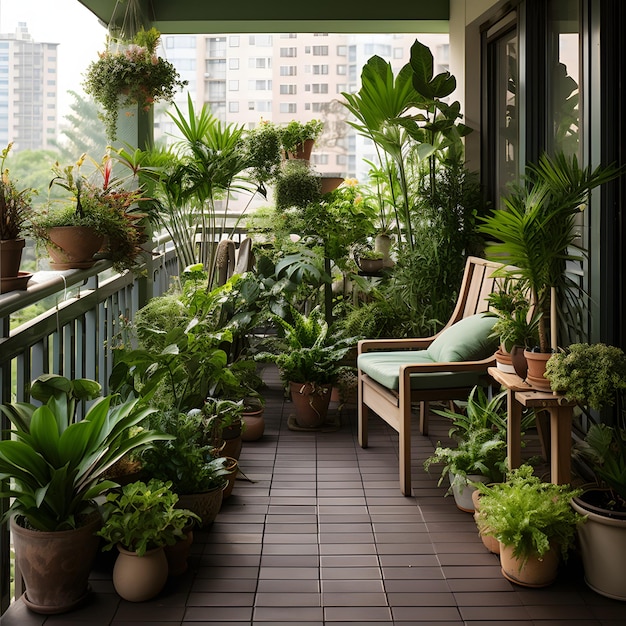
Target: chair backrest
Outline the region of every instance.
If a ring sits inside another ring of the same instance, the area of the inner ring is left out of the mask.
[[[444,328],[447,328],[460,320],[476,314],[487,311],[489,307],[487,297],[497,289],[499,281],[503,279],[493,275],[496,270],[502,268],[502,264],[493,262],[477,257],[467,257],[465,269],[455,308],[448,322]]]

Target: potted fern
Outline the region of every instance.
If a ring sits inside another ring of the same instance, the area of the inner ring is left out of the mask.
[[[509,471],[506,482],[490,485],[476,484],[480,494],[480,508],[476,516],[477,524],[487,534],[495,537],[500,542],[500,556],[503,575],[509,580],[520,585],[534,587],[547,586],[556,579],[560,557],[566,559],[576,536],[576,528],[584,521],[584,517],[573,510],[569,503],[582,492],[569,486],[543,482],[533,474],[533,468],[529,465],[522,465],[519,469]]]
[[[266,350],[254,355],[257,361],[273,362],[278,366],[283,380],[287,383],[294,406],[297,425],[304,428],[317,428],[325,423],[332,387],[343,367],[342,360],[357,341],[357,337],[346,337],[330,326],[325,320],[321,309],[318,305],[308,316],[291,307],[291,322],[275,315],[271,317],[282,333],[280,337],[273,339]]]
[[[280,129],[282,146],[286,157],[296,159],[309,160],[313,146],[323,129],[323,122],[319,120],[313,119],[306,122],[301,122],[293,120]]]

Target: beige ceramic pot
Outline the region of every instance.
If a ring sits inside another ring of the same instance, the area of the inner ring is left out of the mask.
[[[156,596],[163,588],[168,578],[168,562],[163,548],[157,548],[147,551],[143,556],[139,556],[134,552],[129,551],[118,545],[119,554],[114,565],[112,578],[115,590],[124,599],[131,602],[140,602],[148,600]]]

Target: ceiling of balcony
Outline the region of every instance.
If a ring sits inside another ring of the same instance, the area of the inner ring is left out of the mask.
[[[129,4],[139,7],[145,23],[155,26],[161,33],[180,34],[185,33],[260,32],[448,32],[449,0],[389,0],[385,2],[378,0],[317,0],[307,3],[290,3],[283,0],[238,0],[234,2],[211,2],[204,0],[77,0],[106,24],[110,23],[113,15],[115,22],[122,22],[126,8]]]

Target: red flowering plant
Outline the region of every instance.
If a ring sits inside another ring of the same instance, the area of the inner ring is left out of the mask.
[[[102,257],[112,260],[114,269],[119,272],[137,268],[139,255],[142,251],[142,244],[147,241],[146,228],[151,216],[152,199],[144,197],[141,187],[131,190],[123,188],[123,181],[112,176],[112,158],[107,154],[100,165],[94,161],[95,171],[89,176],[82,174],[81,168],[86,158],[84,153],[74,165],[62,167],[57,162],[52,169],[55,175],[51,181],[49,187],[57,186],[71,193],[70,201],[64,198],[60,207],[52,206],[57,201],[50,199],[44,211],[33,224],[34,235],[41,242],[49,246],[47,231],[51,228],[59,226],[85,226],[104,236],[106,243],[101,251]]]
[[[182,81],[174,65],[155,53],[160,39],[160,34],[154,27],[147,31],[142,29],[136,34],[132,42],[127,44],[115,44],[110,40],[106,51],[99,53],[99,58],[88,66],[85,77],[84,86],[86,93],[92,96],[105,109],[100,117],[105,124],[108,138],[112,141],[116,140],[118,109],[138,104],[141,110],[148,110],[153,103],[159,101],[172,101],[177,90],[186,87],[187,81]]]

